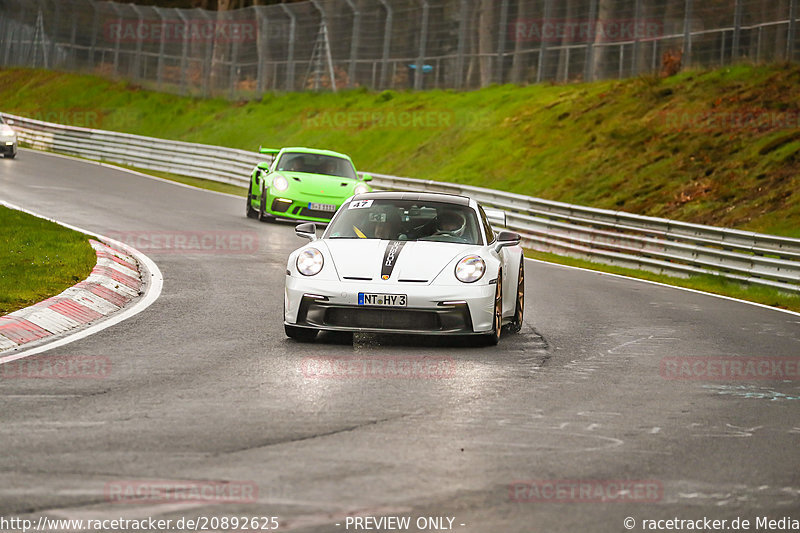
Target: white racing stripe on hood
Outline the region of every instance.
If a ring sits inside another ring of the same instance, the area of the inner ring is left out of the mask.
[[[406,241],[396,260],[396,263],[389,281],[396,281],[400,279],[424,280],[430,282],[456,258],[478,252],[482,247],[462,244],[418,241]],[[375,281],[381,281],[381,268],[386,248],[391,241],[372,239],[326,239],[325,242],[331,255],[340,279],[348,277],[369,278]]]

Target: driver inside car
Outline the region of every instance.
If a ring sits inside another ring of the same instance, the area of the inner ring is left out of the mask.
[[[435,235],[446,235],[456,237],[463,237],[466,226],[466,219],[462,213],[452,210],[443,210],[438,215],[436,220],[437,224]]]

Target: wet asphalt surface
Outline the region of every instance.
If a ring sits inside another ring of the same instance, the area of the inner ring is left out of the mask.
[[[279,530],[319,532],[355,531],[347,515],[412,517],[408,531],[441,530],[515,532],[626,531],[622,520],[632,517],[639,532],[645,519],[748,519],[754,532],[757,517],[800,519],[800,380],[707,380],[667,379],[664,358],[800,356],[800,317],[719,298],[537,262],[526,262],[526,323],[521,334],[506,334],[496,348],[432,339],[356,335],[352,344],[328,335],[306,345],[285,338],[282,325],[283,282],[287,253],[303,244],[289,224],[267,224],[244,218],[244,200],[187,188],[80,162],[22,150],[16,160],[0,160],[0,198],[40,213],[136,245],[157,263],[165,278],[162,296],[143,313],[94,335],[48,352],[47,356],[93,356],[110,363],[110,373],[99,378],[0,378],[0,517],[103,519],[121,518],[278,517]],[[334,360],[399,362],[422,358],[443,365],[439,374],[318,376],[319,365]],[[214,235],[214,245],[198,254],[146,248],[149,241]],[[226,487],[219,496],[193,499],[180,493],[156,493],[154,487],[199,487]],[[451,517],[440,526],[416,528],[419,517]],[[150,498],[134,499],[131,487],[149,490]],[[593,495],[562,492],[577,483]],[[547,492],[560,479],[561,493]],[[622,482],[631,492],[613,490]],[[615,498],[597,502],[598,493]]]

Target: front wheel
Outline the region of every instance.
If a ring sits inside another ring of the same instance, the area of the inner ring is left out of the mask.
[[[301,342],[311,342],[315,340],[318,332],[316,329],[293,326],[284,324],[285,333],[288,337]]]
[[[494,304],[494,313],[493,326],[491,332],[484,335],[484,340],[487,345],[497,345],[500,339],[502,328],[502,274],[499,272],[496,283],[496,290]]]
[[[253,195],[248,192],[247,199],[246,210],[246,214],[247,218],[258,218],[259,215],[257,210],[252,207]]]
[[[267,213],[267,204],[266,206],[267,199],[266,188],[262,188],[261,196],[260,209],[258,215],[259,220],[263,222],[272,222],[276,220],[276,217]]]
[[[521,331],[524,317],[524,295],[525,291],[524,280],[524,257],[521,257],[518,278],[515,313],[513,318],[508,326],[508,330],[515,333]]]

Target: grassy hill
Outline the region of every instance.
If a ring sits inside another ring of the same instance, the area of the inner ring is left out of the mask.
[[[353,90],[332,94],[268,94],[259,101],[232,102],[181,97],[147,91],[131,83],[88,76],[21,69],[0,70],[0,110],[75,125],[249,149],[295,145],[322,147],[350,153],[360,170],[478,185],[561,201],[722,226],[800,237],[800,99],[800,65],[744,66],[711,71],[689,71],[670,78],[649,77],[574,85],[496,86],[477,91],[381,92]]]

